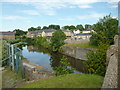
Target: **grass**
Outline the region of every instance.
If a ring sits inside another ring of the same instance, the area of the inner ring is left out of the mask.
[[[103,80],[103,77],[101,76],[96,75],[82,74],[76,74],[75,73],[71,74],[63,75],[59,76],[44,80],[35,82],[21,86],[21,88],[101,88]]]
[[[89,43],[85,43],[83,44],[65,44],[65,46],[69,46],[76,47],[89,48],[97,49],[99,47],[95,46],[94,46]]]
[[[16,74],[13,70],[12,72],[8,66],[7,68],[4,68],[6,69],[2,71],[2,87],[5,88],[10,88],[16,84],[23,81],[22,76],[21,78],[20,74]]]

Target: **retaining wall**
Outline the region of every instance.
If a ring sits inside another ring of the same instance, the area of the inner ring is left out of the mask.
[[[110,46],[107,51],[107,58],[106,63],[108,64],[106,72],[104,79],[103,86],[102,84],[102,89],[107,88],[118,88],[118,37],[117,34],[114,38],[114,40],[115,44]]]

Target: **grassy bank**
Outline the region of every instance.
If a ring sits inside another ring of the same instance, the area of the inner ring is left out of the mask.
[[[71,74],[63,75],[55,77],[45,80],[39,81],[29,84],[24,85],[20,88],[101,88],[103,80],[103,77],[95,75],[81,74],[76,74],[75,73]]]
[[[12,72],[8,66],[7,68],[4,68],[6,69],[2,71],[2,87],[5,88],[10,88],[19,83],[23,82],[24,81],[21,76],[22,75],[15,73],[13,70]]]
[[[65,46],[69,46],[76,47],[89,48],[97,49],[99,47],[95,46],[94,46],[89,43],[85,43],[83,44],[65,44]]]

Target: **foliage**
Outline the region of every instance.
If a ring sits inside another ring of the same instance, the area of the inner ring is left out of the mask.
[[[51,41],[51,46],[53,51],[57,51],[61,48],[60,47],[64,45],[64,41],[66,38],[66,36],[62,30],[58,30],[56,31],[52,34]]]
[[[97,51],[93,52],[88,52],[87,55],[88,60],[84,62],[86,66],[87,67],[89,72],[92,73],[97,74],[103,76],[105,75],[106,69],[106,51],[109,45],[103,44],[102,43],[99,45],[99,49]]]
[[[67,57],[63,56],[60,61],[60,65],[55,67],[54,68],[56,76],[59,76],[60,75],[73,73],[74,68],[73,70],[73,68],[68,68],[68,67],[70,64],[68,61]]]
[[[100,42],[108,44],[113,44],[114,42],[114,40],[113,39],[116,34],[118,34],[118,20],[117,19],[113,19],[109,14],[109,16],[105,16],[102,20],[101,18],[98,23],[94,24],[93,29],[94,29],[96,33],[92,33],[92,37],[90,39],[90,43],[97,46],[101,43],[98,42]]]
[[[35,37],[33,38],[26,38],[26,40],[27,44],[32,45],[36,45],[41,46],[45,48],[50,48],[50,43],[51,42],[47,41],[46,37]]]
[[[84,27],[80,24],[81,25],[78,25],[77,24],[76,29],[80,29],[78,30],[82,31],[84,30]]]
[[[27,29],[29,30],[27,31],[33,31],[37,30],[37,28],[32,27]]]
[[[100,76],[96,75],[84,74],[80,74],[74,73],[72,74],[62,75],[55,77],[44,80],[37,81],[32,83],[21,86],[21,88],[97,88],[101,88],[103,81],[104,78]],[[90,89],[86,89],[88,90]]]
[[[41,30],[41,27],[39,26],[38,25],[37,30]]]
[[[93,26],[89,24],[85,24],[85,29],[91,29],[92,27]]]
[[[50,42],[47,41],[46,37],[38,37],[34,38],[36,42],[35,43],[46,48],[49,48],[50,46]]]
[[[41,29],[45,30],[43,29],[48,29],[48,27],[47,26],[43,26],[44,27]]]
[[[102,20],[101,18],[97,24],[94,24],[93,29],[94,27],[95,33],[92,33],[92,37],[90,38],[90,42],[91,44],[99,47],[99,49],[95,52],[89,52],[87,55],[88,61],[85,62],[87,69],[88,67],[89,72],[100,75],[104,76],[104,75],[106,71],[106,54],[107,48],[111,45],[109,44],[113,44],[114,38],[113,40],[114,36],[118,33],[117,29],[118,31],[118,20],[111,18],[110,14],[109,16],[105,16]]]
[[[5,57],[6,59],[6,47],[5,47],[7,43],[8,42],[4,40],[0,40],[0,46],[1,44],[0,49],[0,60],[4,59]]]
[[[26,34],[28,32],[18,29],[16,29],[12,32],[15,32],[15,36],[21,36]]]
[[[60,28],[60,26],[59,25],[55,25],[51,24],[53,25],[49,25],[48,28],[51,29],[59,30]]]

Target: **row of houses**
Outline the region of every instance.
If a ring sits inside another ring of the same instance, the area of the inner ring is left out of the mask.
[[[31,31],[27,33],[26,37],[32,38],[33,37],[41,37],[39,36],[44,37],[51,37],[53,32],[57,31],[53,29],[48,29],[46,30],[41,30]],[[74,35],[71,31],[67,30],[65,30],[63,31],[68,38],[70,38],[74,36]]]
[[[81,32],[77,30],[74,30],[73,32],[69,30],[63,30],[63,31],[67,37],[67,39],[88,39],[92,36],[91,35],[90,33],[94,31],[90,29],[86,29],[88,30],[84,30]],[[44,30],[32,31],[28,32],[26,36],[30,38],[37,37],[41,37],[39,36],[44,37],[51,37],[53,32],[57,31],[53,29],[46,29],[48,30]],[[78,33],[75,33],[76,32]]]
[[[88,30],[83,30],[82,32],[78,30],[73,30],[73,32],[69,30],[63,30],[63,31],[67,37],[67,39],[88,39],[92,36],[91,35],[90,33],[94,31],[93,30],[87,29]],[[53,32],[57,31],[53,29],[47,29],[45,30],[41,30],[31,31],[27,33],[26,37],[30,38],[37,37],[45,37],[50,38],[51,37]],[[8,40],[15,40],[15,33],[13,32],[0,32],[0,39],[2,39],[5,40],[3,39]]]

